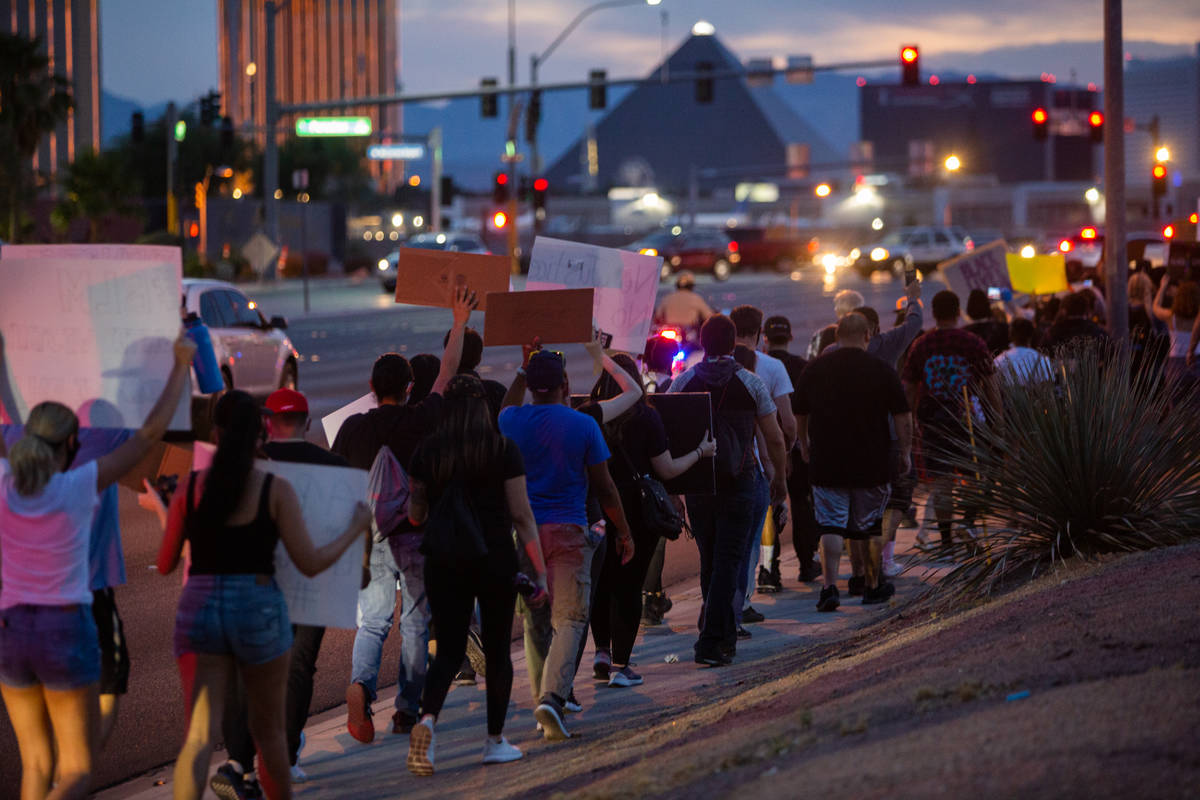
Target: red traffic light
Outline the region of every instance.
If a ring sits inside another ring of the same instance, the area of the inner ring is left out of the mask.
[[[189,238],[195,238],[199,236],[199,226],[197,222],[193,221],[189,224],[188,233]]]
[[[508,174],[501,172],[496,174],[496,181],[497,185],[507,185],[508,181]]]
[[[1200,220],[1200,214],[1193,212],[1188,219],[1189,223],[1193,224],[1197,224]]]
[[[507,222],[507,214],[502,211],[496,211],[492,219],[493,224],[497,229],[504,228]]]
[[[1096,111],[1092,111],[1088,118],[1090,126],[1094,128],[1098,128],[1102,126],[1104,122],[1104,116],[1102,112]]]
[[[919,49],[916,45],[903,45],[900,51],[901,83],[905,86],[915,86],[920,84]]]
[[[1044,108],[1038,108],[1033,111],[1032,118],[1034,123],[1040,125],[1045,124],[1048,119],[1048,114]]]
[[[1058,248],[1061,253],[1067,253],[1071,252],[1074,248],[1074,244],[1068,239],[1064,239],[1060,241]]]
[[[533,188],[535,191],[542,192],[546,191],[548,188],[548,180],[544,178],[537,178],[533,184]]]
[[[911,63],[916,62],[919,56],[919,52],[917,48],[912,46],[907,46],[902,48],[900,56],[902,61],[906,63]]]
[[[1159,180],[1165,179],[1166,175],[1166,167],[1161,164],[1156,164],[1152,169],[1152,177]]]
[[[1164,239],[1170,239],[1174,237],[1175,233],[1175,229],[1173,225],[1169,224],[1162,229],[1162,235]]]

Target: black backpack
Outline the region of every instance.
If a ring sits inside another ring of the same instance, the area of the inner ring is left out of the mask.
[[[753,461],[753,427],[751,428],[750,441],[721,413],[729,388],[737,378],[735,374],[743,368],[739,364],[728,381],[721,389],[713,411],[713,434],[716,444],[714,460],[717,487],[733,485]],[[708,386],[709,393],[713,395],[715,387]]]

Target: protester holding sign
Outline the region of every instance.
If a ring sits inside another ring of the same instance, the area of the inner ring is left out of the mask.
[[[31,409],[22,438],[9,451],[0,437],[0,548],[4,553],[0,594],[0,693],[19,740],[22,763],[21,797],[46,797],[55,779],[57,798],[83,798],[89,790],[101,660],[89,581],[89,542],[93,518],[102,492],[141,461],[165,432],[188,381],[188,370],[195,346],[182,336],[174,342],[174,365],[162,391],[139,430],[116,450],[71,470],[79,449],[79,419],[67,406],[48,400]],[[7,372],[0,338],[0,380]]]
[[[407,766],[416,775],[432,775],[435,769],[434,726],[452,682],[464,658],[473,609],[478,601],[486,666],[488,735],[484,743],[483,764],[520,760],[523,754],[502,736],[513,680],[510,644],[516,596],[517,560],[512,535],[513,527],[536,573],[531,577],[543,603],[546,599],[546,574],[537,529],[527,495],[524,462],[515,442],[494,430],[483,384],[475,377],[460,374],[450,380],[445,391],[442,416],[435,432],[418,447],[412,459],[409,519],[415,527],[424,527],[425,585],[439,644],[427,676],[421,703],[421,721],[412,728]]]
[[[215,741],[220,732],[225,698],[236,669],[246,687],[249,725],[267,776],[283,800],[291,797],[287,741],[284,728],[286,687],[292,641],[287,605],[274,577],[276,543],[282,541],[293,563],[305,575],[314,576],[331,566],[354,541],[370,530],[371,513],[364,502],[359,504],[340,537],[320,547],[313,546],[292,484],[253,466],[263,431],[262,410],[249,394],[234,390],[221,397],[213,414],[219,442],[210,468],[190,474],[187,485],[173,496],[164,544],[159,557],[159,570],[166,575],[177,567],[185,538],[192,554],[188,580],[180,599],[175,628],[175,654],[195,653],[196,663],[189,728],[174,770],[175,798],[185,800],[201,797]]]

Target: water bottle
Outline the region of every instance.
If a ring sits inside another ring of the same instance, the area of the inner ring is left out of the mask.
[[[209,330],[196,313],[192,311],[184,320],[185,334],[193,341],[197,348],[192,361],[201,394],[210,394],[223,390],[225,385],[218,365]]]

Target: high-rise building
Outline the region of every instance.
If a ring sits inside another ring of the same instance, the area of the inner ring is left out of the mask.
[[[53,133],[43,139],[34,156],[33,169],[51,174],[74,160],[77,154],[101,147],[101,117],[99,0],[0,0],[0,32],[40,38],[50,62],[51,71],[67,79],[75,105],[66,121],[57,126]]]
[[[1155,147],[1147,127],[1155,116],[1159,121],[1159,144],[1168,147],[1171,156],[1170,165],[1171,173],[1190,178],[1200,177],[1200,43],[1194,55],[1152,60],[1135,59],[1126,63],[1125,74],[1125,116],[1135,124],[1135,131],[1126,134],[1126,176],[1131,185],[1145,185],[1149,183]]]
[[[281,105],[306,102],[393,94],[398,92],[400,71],[398,0],[293,0],[276,12],[276,98]],[[264,0],[218,0],[218,51],[222,113],[231,117],[236,129],[261,140],[265,124],[265,101],[266,13]],[[401,136],[401,106],[385,106],[350,106],[322,114],[371,116],[375,142]],[[391,188],[400,173],[395,162],[382,162],[372,167],[383,188]],[[281,115],[278,134],[283,137],[294,134],[295,115]],[[280,176],[285,186],[288,176]]]

